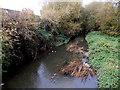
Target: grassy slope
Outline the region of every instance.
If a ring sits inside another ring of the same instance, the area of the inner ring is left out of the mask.
[[[118,37],[109,36],[101,33],[99,32],[93,32],[89,33],[86,37],[87,43],[88,41],[89,51],[89,56],[90,62],[93,66],[94,67],[97,69],[98,81],[99,79],[98,83],[99,83],[98,87],[101,88],[106,88],[110,87],[113,88],[117,88],[119,84],[118,81],[118,80],[120,76],[118,73],[118,62],[120,59],[118,57],[118,51],[119,47],[118,42]]]

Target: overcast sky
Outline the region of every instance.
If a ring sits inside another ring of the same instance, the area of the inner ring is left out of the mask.
[[[14,10],[18,10],[21,11],[23,7],[24,8],[31,8],[34,12],[36,15],[40,15],[40,9],[42,8],[43,4],[43,2],[50,1],[56,1],[54,0],[0,0],[0,7]],[[85,5],[90,3],[91,2],[96,0],[84,0],[83,0],[83,4]],[[59,0],[62,1],[68,1],[66,0]],[[106,0],[101,0],[104,1]],[[100,0],[97,0],[98,1]]]

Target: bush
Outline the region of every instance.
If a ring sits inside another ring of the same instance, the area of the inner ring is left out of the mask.
[[[1,40],[2,44],[2,64],[3,72],[7,72],[8,68],[15,62],[17,61],[13,60],[13,56],[15,58],[20,56],[15,54],[17,54],[16,51],[20,52],[19,51],[20,45],[18,32],[17,29],[17,22],[19,21],[14,20],[14,18],[18,18],[14,15],[9,14],[11,13],[6,13],[4,9],[3,12],[3,17],[4,15],[2,22],[2,28],[3,26],[2,35],[2,42]]]
[[[21,14],[19,11],[9,10],[3,9],[3,13],[2,28],[3,28],[2,33],[2,64],[3,74],[8,71],[11,67],[17,66],[19,64],[23,61],[30,60],[35,58],[37,54],[37,50],[39,42],[38,42],[39,40],[37,38],[35,30],[36,30],[34,26],[34,22],[33,24],[30,17],[28,16],[21,16],[22,11]],[[28,19],[26,19],[26,18],[30,18]],[[25,11],[24,13],[25,14]]]
[[[49,45],[54,46],[58,46],[63,45],[63,44],[68,42],[69,41],[69,37],[65,36],[64,33],[59,30],[61,28],[55,26],[57,26],[57,25],[52,23],[52,22],[47,21],[49,20],[42,19],[40,25],[38,27],[37,31],[38,35],[41,39],[41,41],[45,44],[47,44],[43,46]],[[50,41],[52,42],[49,42]]]

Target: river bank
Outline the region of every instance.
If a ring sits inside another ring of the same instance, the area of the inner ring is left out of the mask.
[[[118,36],[120,35],[119,30],[120,27],[118,18],[120,9],[120,1],[117,2],[113,0],[108,2],[104,1],[100,2],[92,2],[84,6],[84,0],[79,3],[77,2],[49,2],[49,0],[46,3],[42,2],[40,6],[41,6],[41,10],[39,10],[39,15],[35,15],[33,10],[29,8],[26,8],[22,6],[21,11],[12,10],[3,8],[0,8],[0,12],[2,13],[2,18],[1,22],[2,30],[0,33],[1,34],[1,38],[0,42],[1,44],[0,48],[2,61],[1,64],[2,69],[0,72],[2,75],[3,82],[7,75],[8,77],[14,75],[12,79],[12,77],[4,83],[0,82],[0,86],[6,87],[19,87],[19,88],[23,87],[27,88],[31,87],[40,88],[48,87],[48,88],[52,87],[54,88],[59,87],[59,88],[63,87],[72,88],[96,88],[97,78],[92,78],[93,82],[88,80],[85,86],[81,80],[82,79],[75,78],[65,79],[64,76],[60,75],[57,69],[56,65],[72,58],[72,60],[79,55],[77,53],[83,53],[85,57],[80,59],[85,62],[80,62],[74,70],[74,65],[79,62],[75,62],[75,63],[71,61],[70,63],[74,63],[73,66],[71,76],[75,76],[79,77],[84,75],[85,77],[89,73],[80,75],[83,70],[83,65],[87,66],[85,72],[91,70],[91,63],[94,69],[95,67],[96,69],[99,82],[98,88],[103,88],[118,87],[118,82],[117,82],[119,78],[118,71]],[[70,40],[72,42],[79,42],[79,44],[76,48],[71,47],[66,50],[66,46]],[[51,81],[51,75],[60,78]],[[86,34],[88,34],[86,40],[85,39]],[[72,66],[68,62],[68,66]],[[100,31],[98,32],[92,32],[94,31]],[[50,48],[52,47],[58,47],[56,48]],[[86,62],[90,60],[90,63]],[[70,51],[71,53],[66,52]],[[84,54],[84,50],[86,51]],[[17,85],[16,80],[18,83]],[[81,84],[78,83],[81,82]]]
[[[13,77],[8,80],[3,87],[6,88],[96,88],[97,83],[97,79],[96,75],[92,77],[89,74],[88,77],[86,80],[82,80],[82,78],[73,77],[62,75],[59,71],[57,67],[57,65],[64,62],[64,61],[68,61],[72,58],[78,57],[77,56],[77,54],[71,53],[66,51],[67,44],[64,45],[60,46],[61,47],[54,48],[49,52],[48,52],[43,56],[40,58],[36,60],[31,62],[30,64],[25,66],[20,72]],[[77,38],[73,41],[79,41],[79,46],[84,46],[82,47],[87,48],[87,44],[84,37],[81,37]],[[54,75],[57,75],[53,78],[50,78]],[[18,81],[17,82],[17,83],[14,82]]]
[[[85,79],[87,80],[86,82],[87,87],[83,85],[81,86],[85,88],[91,87],[87,84],[87,82],[91,82],[94,87],[99,83],[98,88],[106,88],[110,87],[113,88],[117,88],[119,84],[118,83],[119,76],[118,73],[118,59],[119,59],[117,55],[118,55],[118,37],[110,36],[104,34],[99,32],[91,32],[86,36],[86,40],[85,40],[83,36],[70,41],[71,43],[75,42],[79,42],[79,44],[78,45],[87,49],[89,48],[89,50],[88,55],[90,64],[92,65],[97,72],[96,73],[98,77],[98,82],[96,76],[93,77],[93,78],[90,76],[88,76],[89,79]],[[20,72],[16,72],[16,75],[13,76],[16,76],[8,80],[4,87],[6,88],[13,87],[21,87],[26,88],[24,87],[29,87],[30,83],[26,84],[26,81],[22,82],[21,80],[22,80],[26,79],[32,83],[35,83],[32,85],[31,83],[31,87],[37,87],[42,88],[40,87],[45,87],[44,84],[47,83],[47,87],[52,88],[56,87],[60,87],[61,89],[62,82],[62,81],[58,83],[61,84],[61,85],[56,84],[56,83],[59,78],[59,81],[61,77],[64,78],[63,80],[65,82],[64,80],[67,80],[71,82],[68,83],[75,82],[73,86],[72,87],[77,87],[81,88],[82,87],[77,86],[77,82],[81,82],[82,79],[76,78],[75,81],[72,81],[72,79],[68,76],[60,75],[56,66],[61,63],[62,63],[66,60],[77,57],[77,54],[70,53],[65,51],[67,46],[67,45],[68,44],[53,48],[52,48],[46,51],[40,52],[39,55],[35,61],[31,61],[28,65],[22,67],[23,70],[20,70]],[[69,84],[65,84],[64,88],[65,87],[71,87]],[[14,84],[15,82],[16,80],[20,82],[18,84]],[[55,74],[55,78],[53,79],[50,78]],[[46,80],[50,82],[52,86],[45,81]],[[38,80],[41,80],[42,84],[40,84]],[[43,78],[38,78],[39,76]],[[97,84],[94,84],[92,83],[96,83]],[[83,83],[82,81],[81,85]],[[24,85],[22,84],[23,82],[24,84]],[[36,68],[33,67],[35,66]],[[90,81],[87,81],[89,80],[90,79]],[[87,42],[85,41],[87,40]],[[29,76],[30,74],[30,78]],[[36,80],[34,81],[32,80]],[[13,84],[11,84],[12,82]],[[94,38],[95,37],[97,38]],[[32,69],[33,68],[35,69]],[[37,83],[36,81],[37,80]]]
[[[98,83],[99,83],[98,87],[101,88],[118,88],[119,86],[119,81],[118,83],[119,78],[118,69],[119,71],[118,65],[119,59],[118,55],[119,51],[119,45],[118,43],[119,37],[111,36],[98,32],[93,32],[89,33],[86,37],[87,43],[88,41],[89,51],[89,56],[90,64],[92,64],[95,69],[96,67],[98,79],[99,80]]]

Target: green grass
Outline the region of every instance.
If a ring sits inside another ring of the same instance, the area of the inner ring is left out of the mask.
[[[98,84],[99,82],[98,88],[118,88],[119,84],[118,80],[120,76],[118,73],[118,61],[120,60],[118,56],[119,50],[119,43],[118,45],[119,35],[118,37],[110,36],[104,34],[99,32],[93,31],[95,32],[90,32],[86,37],[87,43],[88,41],[89,51],[89,58],[90,62],[97,71],[98,81],[99,79]]]

